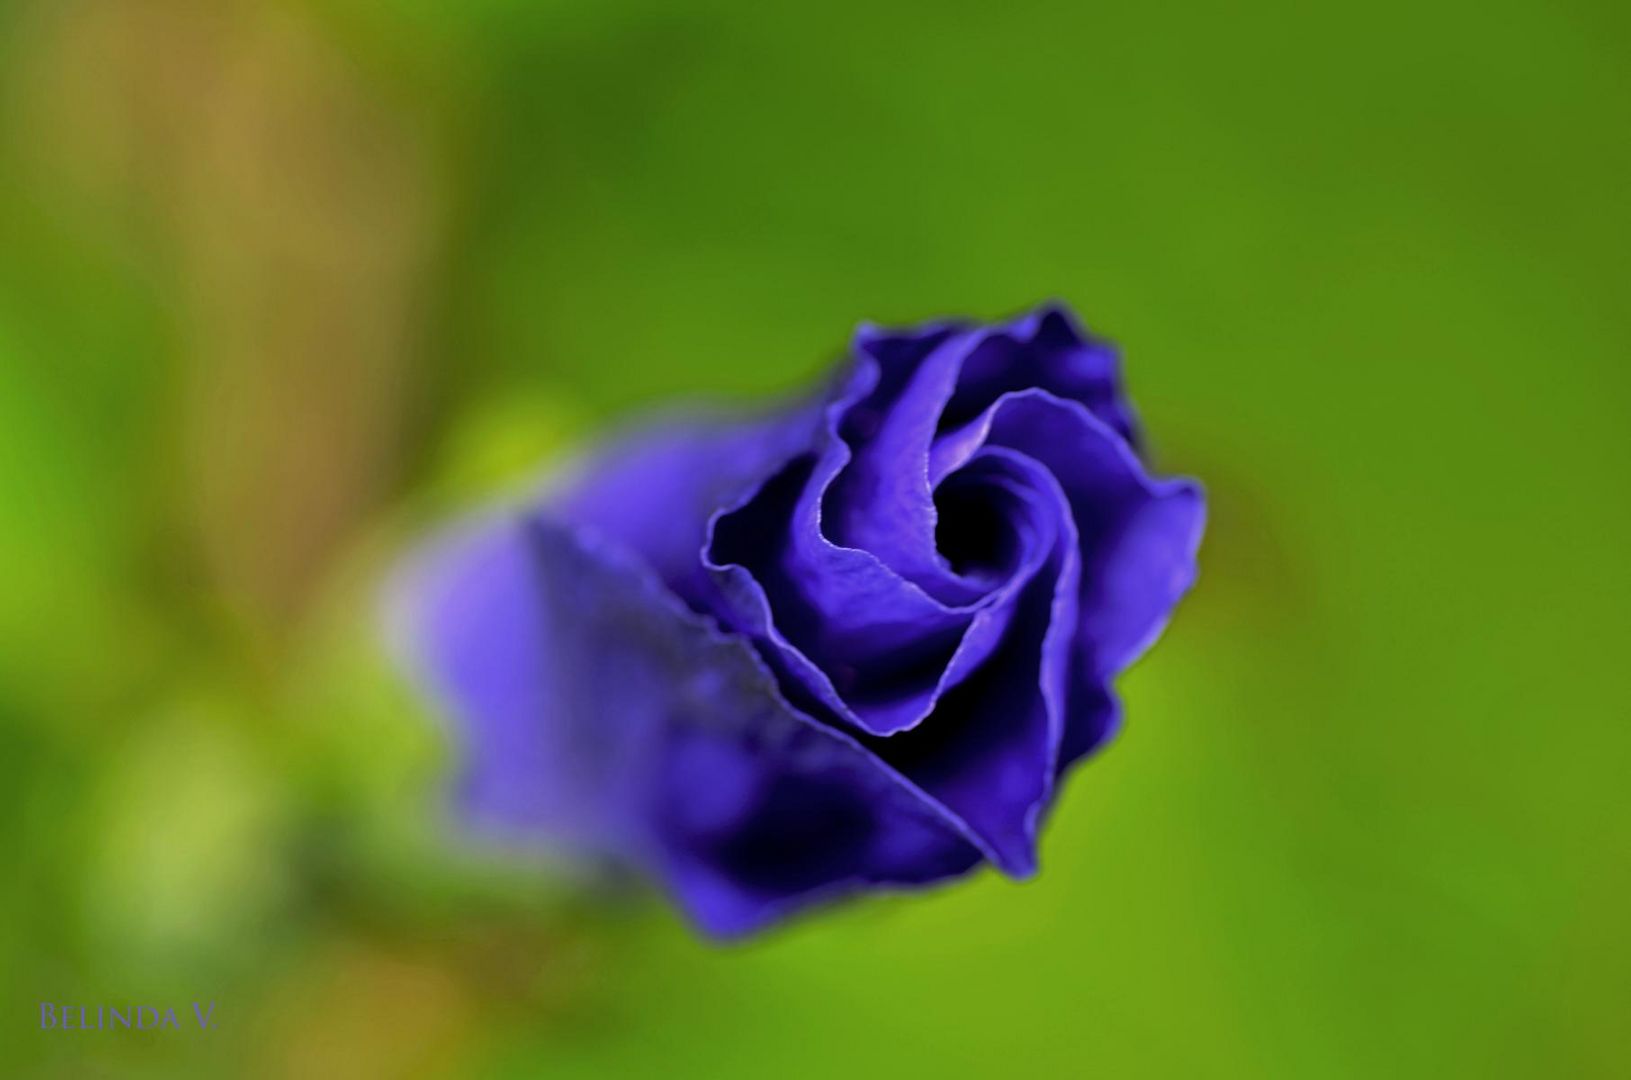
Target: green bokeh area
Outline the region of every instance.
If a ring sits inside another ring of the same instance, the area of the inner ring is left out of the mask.
[[[594,1076],[1615,1077],[1631,1071],[1631,721],[1626,682],[1631,440],[1631,8],[1608,2],[1301,4],[690,4],[417,0],[288,4],[16,0],[0,10],[0,1025],[0,1070],[26,1076]],[[1002,315],[1059,297],[1120,344],[1158,466],[1203,480],[1212,510],[1200,581],[1160,645],[1123,680],[1129,720],[1114,746],[1077,772],[1052,819],[1038,879],[1018,886],[988,874],[926,895],[871,898],[728,949],[707,944],[638,890],[592,891],[545,866],[460,843],[439,816],[448,741],[381,647],[380,586],[398,554],[428,527],[517,485],[597,432],[677,395],[752,400],[804,386],[835,359],[855,322]],[[184,1005],[218,1002],[210,1032],[39,1031],[39,1002]]]

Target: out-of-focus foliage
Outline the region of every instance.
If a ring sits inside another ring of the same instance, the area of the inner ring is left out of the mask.
[[[1631,1061],[1626,689],[1631,353],[1631,23],[1618,3],[1546,2],[885,5],[475,0],[299,3],[14,0],[0,10],[0,988],[0,1055],[20,1075],[517,1076],[1619,1076]],[[430,522],[505,488],[633,408],[678,394],[763,396],[801,385],[829,362],[855,321],[1001,315],[1053,295],[1121,342],[1162,465],[1208,482],[1213,516],[1201,581],[1162,645],[1126,682],[1131,723],[1058,808],[1034,884],[983,879],[924,897],[870,901],[725,951],[705,945],[640,896],[589,896],[543,870],[457,844],[438,815],[444,740],[379,646],[380,582],[401,546]],[[38,1003],[179,1004],[217,1001],[212,1032],[38,1031]]]

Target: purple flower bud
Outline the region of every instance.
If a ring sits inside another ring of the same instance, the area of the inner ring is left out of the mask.
[[[430,552],[410,575],[410,627],[418,658],[457,722],[463,761],[461,804],[470,819],[633,866],[658,879],[699,926],[719,936],[750,932],[813,902],[872,887],[924,885],[988,862],[1016,878],[1035,872],[1038,828],[1066,768],[1104,743],[1119,723],[1110,680],[1151,644],[1194,577],[1204,504],[1193,482],[1151,478],[1138,458],[1135,421],[1120,389],[1115,351],[1083,333],[1064,309],[1049,306],[1003,326],[942,323],[902,332],[862,328],[840,380],[828,391],[767,416],[657,422],[599,448],[564,491],[521,510],[483,520]]]

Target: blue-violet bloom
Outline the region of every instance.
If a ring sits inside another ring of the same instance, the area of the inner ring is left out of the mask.
[[[987,863],[1016,878],[1036,871],[1038,830],[1067,768],[1105,743],[1120,721],[1111,680],[1152,643],[1193,578],[1205,508],[1196,484],[1149,475],[1111,346],[1086,334],[1063,307],[1049,306],[999,326],[941,322],[903,331],[861,327],[837,380],[809,398],[765,415],[657,420],[595,450],[554,493],[479,520],[432,547],[407,573],[407,628],[414,659],[453,718],[462,761],[458,800],[467,819],[653,876],[701,928],[720,937],[749,933],[812,903],[875,887],[921,886]]]

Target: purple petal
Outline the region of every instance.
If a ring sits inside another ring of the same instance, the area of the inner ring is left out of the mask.
[[[865,334],[858,335],[857,354],[878,364],[878,385],[863,399],[843,409],[838,432],[847,453],[835,459],[842,467],[821,494],[821,530],[835,545],[867,551],[886,566],[942,603],[961,606],[978,599],[983,590],[956,574],[936,546],[937,510],[925,467],[941,409],[952,394],[965,356],[979,343],[979,333],[941,331],[932,335],[874,339]]]
[[[621,753],[590,742],[632,736],[633,715],[601,731],[565,722],[579,688],[578,665],[589,645],[570,622],[557,617],[562,598],[553,592],[531,528],[520,513],[492,514],[434,545],[407,573],[405,628],[417,665],[458,725],[463,759],[457,793],[466,817],[487,830],[529,839],[545,836],[572,854],[627,854],[638,830],[618,821],[617,776],[606,764]]]
[[[1055,479],[1035,462],[1010,450],[986,449],[969,466],[998,474],[1004,487],[1023,495],[1034,522],[1049,525],[1047,566],[1024,580],[996,649],[962,676],[939,700],[930,721],[892,738],[863,740],[873,751],[965,822],[1007,874],[1024,877],[1036,869],[1036,830],[1058,772],[1066,720],[1070,646],[1076,631],[1079,559],[1076,532],[1062,491]]]
[[[552,514],[616,541],[639,554],[667,585],[698,608],[712,589],[700,559],[711,515],[740,499],[789,458],[809,446],[821,414],[818,406],[800,405],[760,415],[747,416],[690,414],[652,420],[630,433],[612,437],[575,466],[566,490],[550,500]]]
[[[1087,410],[1039,391],[1009,396],[994,411],[990,442],[1015,449],[1045,464],[1059,480],[1070,501],[1083,547],[1080,643],[1084,659],[1095,674],[1107,678],[1123,670],[1158,637],[1178,600],[1195,580],[1197,555],[1204,524],[1204,501],[1198,487],[1188,480],[1158,480],[1150,477],[1127,444]]]
[[[1119,360],[1114,347],[1087,334],[1063,305],[1049,305],[989,332],[963,363],[956,392],[941,414],[941,431],[953,430],[978,414],[997,398],[1013,391],[1039,389],[1064,400],[1078,403],[1135,447],[1138,443],[1136,419],[1120,385]]]
[[[686,609],[634,553],[595,534],[541,516],[497,518],[443,546],[421,565],[409,586],[411,630],[423,665],[464,730],[466,790],[480,818],[528,835],[539,829],[579,850],[603,853],[656,872],[699,925],[721,936],[747,932],[812,902],[861,887],[919,884],[969,870],[981,855],[943,810],[851,739],[790,707],[749,645]]]
[[[936,470],[955,470],[983,444],[1010,446],[1047,466],[1066,492],[1082,543],[1080,618],[1063,761],[1065,765],[1102,744],[1114,731],[1120,711],[1108,689],[1108,680],[1132,663],[1159,635],[1178,600],[1195,580],[1197,555],[1204,524],[1204,501],[1198,487],[1187,480],[1158,480],[1150,477],[1121,436],[1076,402],[1064,401],[1042,390],[1008,393],[936,447]]]

